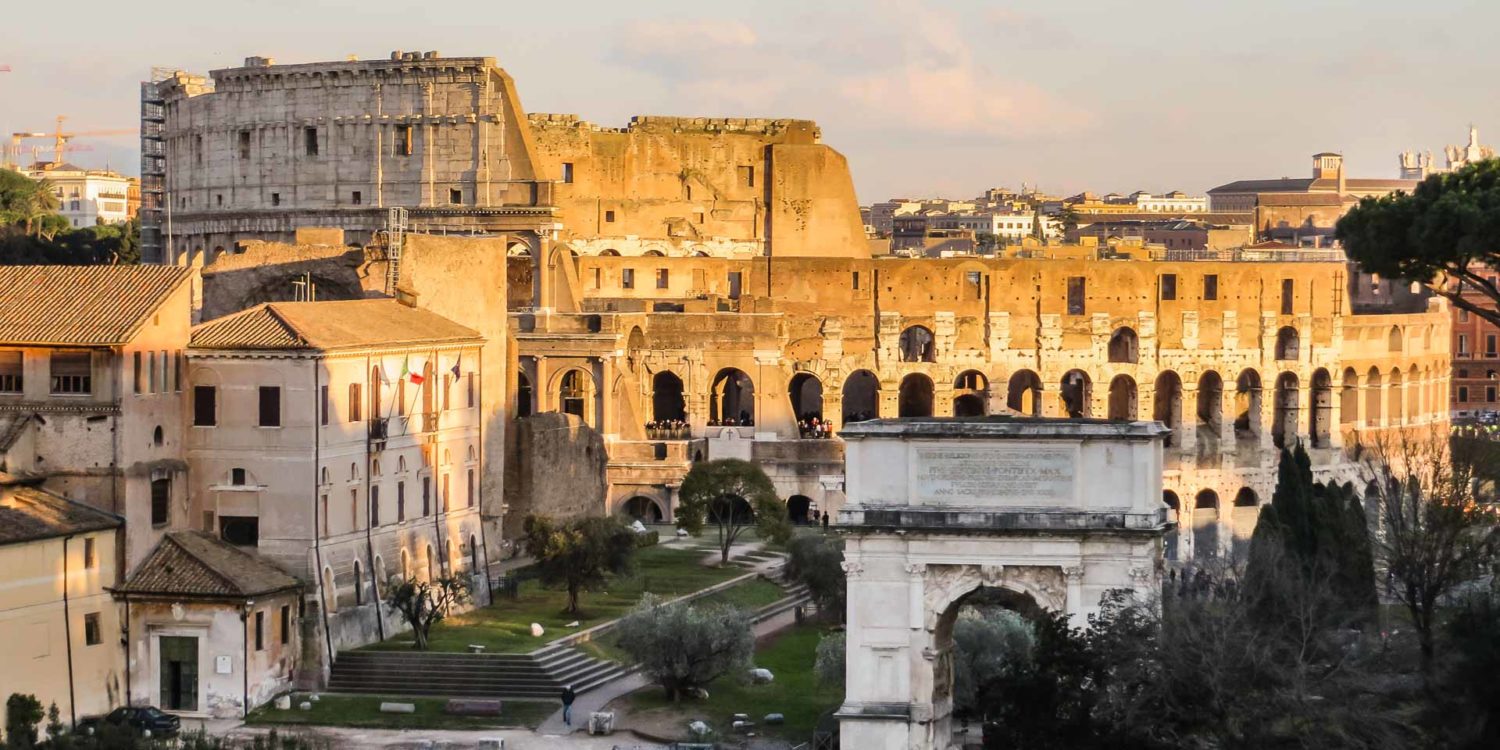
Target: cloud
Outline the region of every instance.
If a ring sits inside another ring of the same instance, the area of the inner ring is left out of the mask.
[[[612,54],[617,62],[658,79],[666,88],[673,110],[742,106],[752,111],[702,111],[706,115],[807,117],[841,130],[896,131],[909,134],[1011,139],[1079,132],[1090,127],[1095,119],[1086,110],[1009,71],[1004,74],[992,69],[976,52],[969,34],[985,34],[944,9],[919,5],[877,7],[858,25],[838,16],[813,13],[787,22],[784,28],[753,27],[741,21],[707,19],[634,22],[625,26]]]

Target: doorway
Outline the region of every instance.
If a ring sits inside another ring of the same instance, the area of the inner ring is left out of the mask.
[[[187,636],[159,636],[161,708],[170,711],[194,712],[198,710],[198,638]]]

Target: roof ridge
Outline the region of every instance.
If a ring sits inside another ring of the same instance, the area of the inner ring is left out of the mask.
[[[277,303],[272,302],[264,303],[267,313],[271,315],[275,321],[295,339],[299,345],[311,348],[312,344],[302,330],[298,328],[295,324],[276,308]]]
[[[160,267],[178,271],[176,280],[160,295],[156,298],[153,304],[142,312],[128,328],[128,338],[133,337],[144,325],[146,318],[153,315],[178,288],[192,276],[194,272],[191,268],[164,265]],[[112,263],[109,267],[114,268],[122,267]]]

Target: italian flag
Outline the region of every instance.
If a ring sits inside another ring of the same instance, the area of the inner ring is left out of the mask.
[[[402,377],[408,377],[413,384],[418,385],[423,385],[425,378],[420,374],[409,369],[409,357],[403,360],[403,366]]]

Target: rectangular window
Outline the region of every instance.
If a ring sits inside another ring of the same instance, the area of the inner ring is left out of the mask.
[[[319,148],[318,131],[316,127],[303,127],[305,155],[310,156],[317,156],[319,153]]]
[[[742,272],[735,271],[728,274],[729,298],[735,300],[740,299],[742,288]]]
[[[353,205],[362,205],[362,191],[352,191],[351,196],[351,200]]]
[[[1086,287],[1086,277],[1069,277],[1067,281],[1067,315],[1085,315],[1086,307],[1085,295]]]
[[[1280,313],[1283,315],[1289,315],[1293,314],[1294,306],[1294,280],[1290,279],[1283,279],[1281,283],[1281,290]]]
[[[361,420],[362,390],[362,385],[358,383],[351,383],[348,390],[348,422],[357,422]]]
[[[359,513],[358,488],[350,489],[351,530],[359,530]]]
[[[1164,301],[1169,301],[1176,300],[1177,296],[1176,284],[1177,280],[1176,274],[1162,274],[1160,277],[1160,299]]]
[[[449,193],[449,203],[454,204],[463,204],[463,196],[461,188],[450,188]]]
[[[238,144],[239,158],[242,160],[249,160],[251,151],[251,133],[247,130],[243,130],[238,133]]]
[[[1485,353],[1487,357],[1493,357],[1497,356],[1497,336],[1494,334],[1490,334],[1486,336]]]
[[[182,388],[182,372],[184,357],[183,352],[176,352],[173,356],[173,388],[174,392],[181,392]]]
[[[613,223],[616,219],[615,210],[605,210],[605,222],[609,223]]]
[[[195,386],[193,390],[194,396],[194,409],[193,426],[209,427],[216,426],[216,401],[217,391],[215,386]]]
[[[398,481],[397,486],[397,523],[405,521],[405,485],[404,481]]]
[[[162,351],[157,353],[160,364],[158,372],[160,377],[159,392],[166,393],[171,391],[169,380],[170,371],[169,362],[170,353]]]
[[[656,270],[656,289],[669,289],[669,270],[665,268]]]
[[[169,519],[170,489],[171,480],[167,478],[158,478],[151,481],[151,522],[153,526],[165,525]]]
[[[1458,393],[1457,400],[1461,403],[1465,403],[1469,400],[1468,395],[1468,390],[1467,386],[1460,386],[1458,389]]]
[[[89,537],[84,539],[83,556],[84,559],[83,563],[85,570],[92,570],[97,567],[96,544],[94,538]]]
[[[393,155],[400,156],[410,156],[413,152],[413,129],[411,125],[397,125],[395,128],[395,135],[393,143]]]
[[[89,646],[98,645],[102,643],[102,637],[99,613],[88,613],[84,615],[84,626],[85,644]]]
[[[1486,386],[1486,401],[1490,403],[1495,403],[1497,400],[1497,390],[1496,386]]]
[[[272,192],[270,197],[272,206],[279,206],[281,203],[280,194],[276,192]]]
[[[258,388],[259,419],[259,427],[281,427],[281,388],[274,386],[262,386]]]
[[[467,507],[474,507],[476,498],[475,487],[475,473],[473,469],[467,470]]]
[[[1469,353],[1468,344],[1468,338],[1466,334],[1459,334],[1458,337],[1457,354],[1465,356]]]
[[[1458,318],[1459,322],[1469,322],[1469,314],[1468,310],[1460,309],[1458,312]]]
[[[855,291],[860,289],[860,271],[852,271],[852,287]]]
[[[753,166],[742,166],[737,168],[739,175],[741,184],[745,187],[755,187],[755,171]]]
[[[157,385],[158,371],[156,358],[154,353],[148,352],[144,354],[147,360],[147,379],[146,384],[148,393],[153,393],[157,392]]]
[[[195,164],[201,166],[203,162],[203,136],[195,134],[193,142],[193,152]]]
[[[0,351],[0,392],[7,393],[21,393],[24,388],[24,368],[23,351]]]
[[[290,627],[291,623],[290,616],[290,605],[281,605],[279,612],[279,639],[281,644],[288,644],[290,640]]]
[[[431,486],[430,477],[422,477],[422,515],[425,517],[431,513]]]
[[[133,392],[138,395],[144,393],[143,374],[143,361],[142,352],[137,351],[133,353]]]
[[[319,398],[320,424],[325,426],[329,424],[329,413],[330,409],[329,390],[327,385],[322,385],[319,389]]]
[[[634,289],[634,279],[635,275],[633,269],[622,269],[621,284],[623,289]]]
[[[264,611],[256,610],[254,620],[254,632],[255,650],[258,651],[264,650]]]
[[[373,485],[370,490],[370,507],[369,511],[371,528],[380,526],[380,514],[379,485]]]
[[[465,373],[466,393],[466,406],[470,408],[475,407],[475,397],[476,393],[475,380],[475,375],[473,372]]]
[[[50,357],[51,394],[90,394],[92,389],[91,353],[87,352],[54,351]]]
[[[223,196],[221,193],[215,195],[216,201],[216,207],[223,207]]]
[[[1218,299],[1218,274],[1208,274],[1204,276],[1203,299],[1207,301],[1213,301]]]
[[[574,167],[573,163],[567,162],[562,163],[562,182],[564,183],[571,184],[574,180]]]

